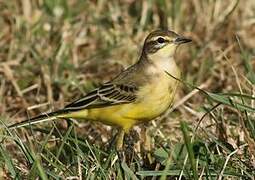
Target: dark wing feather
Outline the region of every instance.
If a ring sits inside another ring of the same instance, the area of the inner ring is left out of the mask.
[[[68,105],[64,108],[64,110],[69,111],[75,111],[84,109],[97,108],[114,105],[120,104],[129,103],[133,102],[136,98],[136,93],[137,89],[135,86],[119,84],[115,84],[107,83],[100,87],[89,93],[85,96],[74,102]]]

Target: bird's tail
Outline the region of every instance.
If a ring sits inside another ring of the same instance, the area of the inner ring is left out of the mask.
[[[62,115],[66,113],[65,111],[60,110],[58,111],[57,111],[45,114],[40,115],[33,118],[29,119],[13,124],[9,126],[6,126],[10,129],[14,129],[26,126],[35,124],[48,121],[54,120],[60,118],[61,116]]]

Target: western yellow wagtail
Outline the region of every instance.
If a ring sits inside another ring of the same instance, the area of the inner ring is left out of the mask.
[[[121,130],[117,139],[117,149],[122,149],[124,134],[128,132],[132,126],[144,122],[150,121],[163,113],[171,106],[178,86],[178,81],[172,77],[180,78],[180,71],[174,59],[175,51],[180,44],[189,42],[192,40],[179,35],[172,31],[164,30],[157,30],[150,33],[145,40],[140,58],[136,63],[125,70],[111,81],[104,84],[100,87],[94,90],[83,97],[66,106],[62,109],[46,114],[41,115],[9,126],[9,128],[16,128],[56,119],[67,118],[84,119],[94,121],[99,121],[108,125],[119,126]],[[170,73],[173,77],[169,76]]]

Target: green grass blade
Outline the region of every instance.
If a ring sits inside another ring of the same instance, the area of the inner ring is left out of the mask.
[[[189,138],[188,132],[188,128],[186,123],[182,121],[181,124],[181,130],[182,130],[185,143],[187,149],[188,155],[191,165],[191,167],[193,171],[193,176],[195,180],[196,180],[198,179],[198,175],[196,167],[195,159],[193,150],[190,137]]]
[[[0,143],[0,152],[3,157],[3,158],[10,173],[12,178],[15,179],[19,178],[19,173],[17,171],[16,167],[15,167],[13,162],[11,158],[7,152]]]
[[[126,179],[138,180],[138,179],[134,173],[133,172],[124,161],[123,163],[122,161],[121,166],[123,169],[125,173],[125,176],[128,178]]]

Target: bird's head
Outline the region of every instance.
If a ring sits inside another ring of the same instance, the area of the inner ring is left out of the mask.
[[[146,57],[155,56],[162,58],[166,58],[174,56],[176,50],[179,45],[185,43],[191,42],[191,39],[189,39],[178,34],[172,31],[166,30],[157,30],[150,33],[145,40],[143,48],[143,55],[148,56]]]

